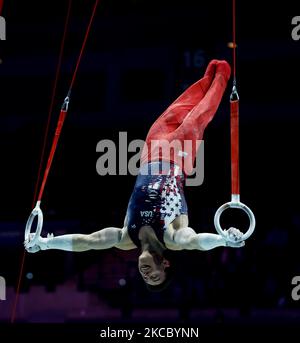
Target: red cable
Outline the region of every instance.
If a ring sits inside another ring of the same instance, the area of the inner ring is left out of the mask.
[[[43,179],[38,197],[38,200],[41,201],[44,190],[53,160],[57,145],[60,136],[61,130],[65,120],[67,113],[67,106],[63,105],[63,109],[61,110],[54,138],[49,156]],[[99,3],[99,0],[96,0],[91,17],[89,22],[83,42],[76,65],[70,85],[69,92],[68,94],[70,94],[75,81],[80,63],[82,59],[83,54],[90,31],[97,7]]]
[[[13,324],[15,322],[16,312],[19,296],[21,284],[22,279],[23,275],[24,268],[25,262],[26,252],[24,249],[21,261],[20,268],[19,276],[17,286],[16,293],[14,301],[13,308],[11,316],[11,323]]]
[[[73,87],[77,74],[78,70],[82,57],[85,46],[88,38],[92,23],[97,9],[98,3],[99,5],[99,0],[96,0],[94,6],[92,14],[90,20],[82,46],[77,62],[76,66],[69,89],[71,90]]]
[[[33,201],[33,203],[32,208],[36,202],[37,193],[38,191],[38,187],[40,183],[42,167],[43,166],[45,153],[48,137],[49,130],[54,104],[57,86],[60,72],[63,54],[65,43],[66,37],[69,21],[72,4],[72,0],[68,0],[68,7],[66,19],[64,29],[60,50],[56,73],[53,85],[51,100],[49,109],[48,114],[48,118],[46,126],[43,144],[40,161],[38,172],[38,177],[35,186]]]
[[[1,16],[4,3],[4,0],[0,0],[0,16]]]
[[[67,113],[67,106],[68,105],[64,103],[62,110],[61,110],[56,129],[54,138],[49,156],[43,179],[38,197],[38,201],[41,201],[44,190],[53,160],[57,145],[60,135]],[[80,63],[82,59],[83,54],[90,31],[92,24],[99,2],[99,0],[96,0],[93,10],[86,32],[81,49],[79,55],[73,75],[70,85],[68,96],[68,98],[70,94],[75,81]]]
[[[53,160],[57,145],[60,135],[63,124],[67,114],[67,108],[62,108],[60,112],[60,113],[55,133],[48,160],[41,186],[40,191],[38,197],[38,201],[41,201],[45,186],[49,173]]]
[[[234,82],[236,79],[236,4],[235,0],[232,0],[232,18],[233,36],[233,76]]]
[[[230,107],[231,113],[230,117],[231,137],[231,195],[240,195],[239,165],[239,100],[236,88],[236,4],[235,0],[232,0],[232,14],[233,36],[233,88],[231,96]]]
[[[231,110],[231,194],[238,195],[240,194],[239,173],[239,102],[240,101],[236,100],[230,102]]]
[[[90,31],[97,7],[99,3],[99,0],[96,0],[87,30],[84,39],[77,62],[70,86],[67,98],[66,98],[61,110],[60,113],[55,133],[48,160],[39,194],[38,200],[41,200],[46,182],[47,180],[52,163],[61,131],[63,124],[67,114],[69,96],[75,81],[80,63],[83,55],[84,50]],[[12,324],[14,322],[19,293],[20,291],[20,286],[23,273],[24,266],[25,260],[25,252],[22,260],[20,272],[18,285],[11,320]],[[63,42],[65,39],[65,31],[64,35]],[[53,107],[53,103],[51,106]],[[36,191],[35,196],[36,198]]]
[[[59,77],[61,66],[66,37],[69,21],[72,4],[72,0],[68,0],[68,6],[65,24],[64,26],[64,30],[61,42],[60,51],[57,65],[55,77],[53,85],[52,94],[48,114],[47,124],[46,125],[44,137],[43,146],[41,152],[41,156],[39,165],[37,181],[36,181],[33,199],[33,206],[35,205],[38,187],[40,182],[42,166],[43,165],[45,152],[49,130],[56,92]],[[21,284],[23,276],[25,261],[26,252],[24,250],[21,261],[20,268],[19,276],[17,286],[11,317],[11,323],[14,323],[16,315],[16,311],[19,297]],[[0,0],[0,4],[4,2]],[[1,5],[0,8],[1,11]]]

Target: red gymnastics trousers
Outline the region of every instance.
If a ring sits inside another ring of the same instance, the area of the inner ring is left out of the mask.
[[[148,133],[141,157],[141,165],[153,161],[165,161],[172,162],[179,166],[186,176],[192,174],[195,158],[206,127],[213,118],[218,108],[230,77],[231,70],[229,64],[225,61],[221,60],[211,60],[202,79],[192,85],[168,107],[164,113],[154,122]]]

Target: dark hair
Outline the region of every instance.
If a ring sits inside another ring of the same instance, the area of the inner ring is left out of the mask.
[[[163,255],[165,259],[169,261],[170,262],[170,266],[165,268],[165,273],[166,277],[164,281],[161,283],[157,285],[151,285],[145,282],[147,289],[152,292],[160,292],[164,290],[169,286],[173,279],[175,272],[175,266],[173,254],[168,250],[165,250]]]

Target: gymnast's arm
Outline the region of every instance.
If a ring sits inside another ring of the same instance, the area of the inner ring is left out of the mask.
[[[191,227],[185,227],[174,231],[173,241],[178,247],[182,249],[193,250],[203,250],[205,251],[213,249],[217,247],[223,246],[236,247],[240,247],[244,246],[244,242],[234,242],[227,240],[223,237],[221,235],[208,233],[196,233]],[[239,233],[241,234],[237,229],[233,229],[236,230],[237,238],[239,238]]]
[[[45,250],[54,249],[67,251],[80,252],[91,250],[95,250],[108,249],[114,247],[125,250],[133,249],[135,246],[128,237],[126,228],[121,229],[113,227],[109,227],[93,233],[88,235],[80,234],[73,234],[63,235],[55,237],[52,235],[50,235],[46,238],[39,237],[37,244],[30,248],[30,241],[24,243],[25,249],[29,252],[36,252],[40,250]]]

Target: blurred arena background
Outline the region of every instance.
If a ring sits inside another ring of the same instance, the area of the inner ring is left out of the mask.
[[[18,322],[33,323],[116,322],[127,323],[136,322],[212,323],[297,325],[300,315],[299,302],[292,300],[292,277],[300,275],[299,252],[300,224],[298,165],[299,121],[300,42],[291,38],[291,19],[298,14],[295,5],[285,2],[284,6],[269,2],[262,4],[257,0],[237,3],[238,80],[240,99],[241,198],[257,216],[257,229],[243,249],[218,249],[208,252],[177,252],[178,269],[172,285],[161,293],[149,293],[140,279],[136,265],[137,252],[115,250],[74,253],[49,251],[27,256],[16,318]],[[89,233],[106,226],[122,226],[129,197],[135,181],[134,176],[99,176],[96,171],[96,162],[100,155],[95,149],[101,139],[114,139],[117,143],[119,131],[128,132],[128,139],[144,139],[149,127],[161,112],[189,85],[201,77],[210,59],[215,58],[231,60],[231,50],[226,46],[231,40],[231,1],[216,2],[187,0],[183,2],[134,0],[112,1],[103,0],[99,7],[72,96],[70,108],[46,188],[43,205],[45,223],[43,232],[52,232],[56,235],[67,233]],[[0,135],[1,157],[0,256],[0,273],[7,281],[7,301],[0,301],[0,322],[6,323],[10,318],[21,260],[24,226],[30,212],[44,130],[67,6],[67,0],[56,2],[47,0],[42,2],[18,1],[4,2],[3,15],[7,23],[7,41],[0,41],[0,106],[1,116]],[[216,116],[205,133],[205,176],[203,186],[186,188],[186,197],[189,205],[190,225],[198,231],[214,232],[213,217],[216,209],[230,198],[229,86]],[[91,0],[74,1],[49,141],[63,99],[67,90],[93,4]],[[224,220],[246,229],[247,219],[233,211]]]

